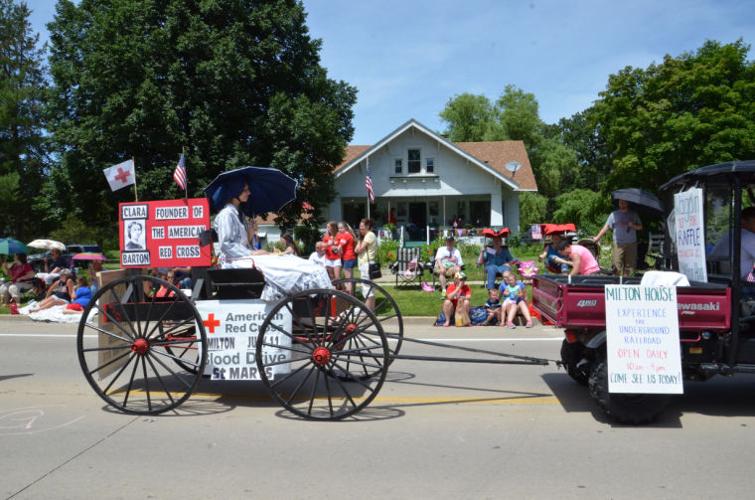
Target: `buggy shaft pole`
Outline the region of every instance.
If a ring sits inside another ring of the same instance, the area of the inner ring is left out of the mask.
[[[391,359],[400,359],[422,361],[442,361],[462,363],[473,363],[496,364],[530,365],[535,365],[548,366],[549,360],[532,358],[530,360],[507,360],[485,359],[466,358],[444,357],[426,356],[406,355],[401,354],[391,356]]]
[[[410,342],[456,350],[481,354],[487,354],[502,357],[506,357],[525,361],[536,362],[544,361],[539,358],[509,354],[486,350],[471,348],[424,340],[421,340],[407,337],[403,337],[403,342]],[[390,334],[386,334],[386,337],[391,338],[395,338],[396,336]]]

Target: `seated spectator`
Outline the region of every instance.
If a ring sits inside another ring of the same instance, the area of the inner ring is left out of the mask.
[[[565,240],[560,243],[558,247],[560,255],[568,260],[572,267],[569,276],[594,274],[600,272],[599,264],[590,250],[583,246],[571,243],[569,240]]]
[[[324,241],[318,241],[315,246],[315,251],[309,256],[308,260],[325,268],[327,265],[326,247]]]
[[[502,239],[499,235],[493,238],[493,246],[483,248],[478,259],[478,265],[484,265],[487,278],[486,288],[491,289],[495,288],[495,279],[497,273],[503,273],[511,270],[511,264],[515,263],[516,259],[512,255],[508,248],[502,245]]]
[[[5,283],[0,286],[0,303],[9,303],[12,299],[16,304],[20,303],[21,295],[32,288],[32,281],[35,277],[35,273],[31,265],[27,261],[27,254],[19,253],[14,255],[14,261],[10,266],[3,260],[0,264],[3,270],[11,279],[10,283]]]
[[[61,274],[47,289],[46,297],[34,307],[29,312],[36,312],[40,310],[47,309],[59,305],[66,305],[70,303],[75,293],[75,289],[72,274],[68,269],[64,269]]]
[[[472,292],[466,281],[466,275],[462,272],[457,272],[454,276],[454,281],[446,290],[446,297],[442,307],[445,318],[444,327],[450,326],[452,317],[458,314],[468,317]]]
[[[555,274],[565,273],[569,272],[570,262],[560,256],[558,247],[563,240],[561,233],[553,233],[551,236],[551,242],[539,256],[539,259],[543,261],[548,271]]]
[[[56,249],[51,249],[51,255],[45,261],[45,269],[47,273],[56,274],[60,274],[61,271],[70,267],[68,261],[62,255],[60,250]]]
[[[90,284],[90,288],[93,294],[97,292],[99,282],[96,274],[103,270],[103,266],[102,261],[91,261],[88,267],[87,272]]]
[[[446,245],[437,249],[435,257],[435,267],[434,271],[439,277],[441,288],[441,293],[445,296],[447,277],[453,277],[460,272],[463,265],[462,255],[455,246],[455,239],[453,235],[446,236]]]
[[[174,280],[174,284],[180,289],[191,289],[193,285],[191,275],[191,267],[174,267],[173,270]]]
[[[506,326],[511,329],[515,328],[514,320],[518,312],[524,316],[526,323],[526,328],[532,328],[532,321],[526,299],[526,287],[524,283],[517,280],[515,274],[508,272],[503,275],[504,282],[501,285],[501,292],[504,298],[504,302],[502,308],[502,317],[506,315]]]
[[[77,278],[77,283],[72,300],[66,307],[63,312],[69,314],[81,313],[89,304],[92,298],[92,292],[89,286],[89,281],[87,277],[83,275]]]
[[[299,251],[295,243],[293,238],[290,234],[284,233],[281,237],[281,239],[284,243],[284,247],[283,254],[286,255],[290,254],[291,255],[299,256]]]
[[[485,304],[485,308],[487,313],[487,317],[483,325],[493,325],[504,322],[502,316],[501,318],[502,306],[500,299],[500,291],[496,288],[488,288],[488,299]]]

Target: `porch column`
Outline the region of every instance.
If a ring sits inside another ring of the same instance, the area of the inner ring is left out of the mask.
[[[503,196],[503,189],[497,181],[498,189],[493,189],[491,193],[490,208],[490,226],[503,226],[507,225],[504,220],[503,213],[504,204],[508,201]],[[513,233],[514,229],[509,226]]]

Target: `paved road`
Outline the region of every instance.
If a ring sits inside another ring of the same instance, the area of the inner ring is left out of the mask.
[[[755,380],[745,376],[687,385],[687,395],[677,400],[656,425],[638,428],[613,425],[601,416],[585,391],[554,367],[470,365],[397,361],[376,402],[357,420],[334,423],[305,422],[291,417],[267,400],[259,384],[245,383],[224,386],[207,381],[178,414],[159,417],[135,417],[115,413],[104,407],[80,373],[74,347],[75,327],[0,320],[0,471],[0,497],[27,498],[646,498],[752,497],[752,469],[755,462]],[[552,358],[558,355],[560,334],[555,330],[440,329],[413,325],[408,331],[414,337],[451,339],[449,343]],[[411,345],[404,352],[431,354],[429,348]]]

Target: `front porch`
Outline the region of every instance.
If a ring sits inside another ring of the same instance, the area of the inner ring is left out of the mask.
[[[405,241],[426,241],[428,232],[432,240],[442,231],[452,228],[454,219],[460,219],[460,228],[473,228],[503,225],[503,205],[496,210],[491,205],[491,195],[469,195],[467,196],[444,196],[419,198],[401,197],[381,197],[376,199],[375,203],[368,206],[367,198],[342,198],[341,203],[342,219],[356,228],[360,219],[366,217],[373,219],[376,228],[381,228],[387,224],[394,224],[397,230],[404,227]]]

